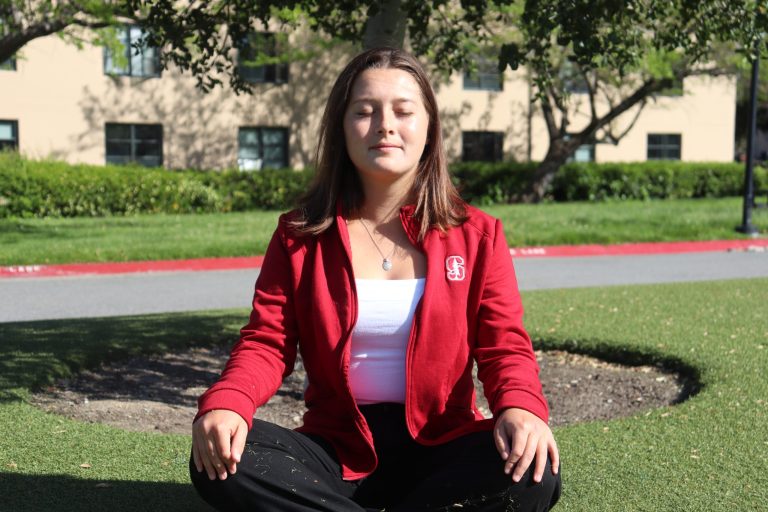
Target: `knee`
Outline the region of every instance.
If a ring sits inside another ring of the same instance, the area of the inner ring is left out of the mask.
[[[205,470],[199,472],[190,458],[189,469],[190,479],[199,496],[206,502],[214,508],[218,510],[236,510],[240,509],[233,504],[237,501],[233,499],[238,493],[236,489],[238,484],[234,475],[229,474],[225,480],[221,480],[217,478],[211,480]]]
[[[546,511],[550,510],[559,500],[561,494],[562,482],[560,471],[556,474],[552,474],[551,468],[548,464],[544,474],[540,483],[536,484],[541,487],[539,495],[541,508],[538,510]]]
[[[553,475],[550,460],[548,459],[540,482],[535,482],[533,478],[533,463],[521,480],[516,484],[512,484],[507,495],[509,500],[522,505],[518,510],[527,510],[539,512],[545,512],[551,510],[559,500],[561,493],[562,483],[561,472]]]

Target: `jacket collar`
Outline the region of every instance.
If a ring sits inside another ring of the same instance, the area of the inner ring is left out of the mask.
[[[415,204],[406,204],[400,208],[399,216],[404,229],[411,243],[417,248],[422,249],[422,243],[418,242],[419,229],[420,227],[415,216]],[[343,214],[344,207],[340,198],[336,203],[336,225],[345,247],[349,250],[350,244],[348,232],[346,228],[346,219]]]

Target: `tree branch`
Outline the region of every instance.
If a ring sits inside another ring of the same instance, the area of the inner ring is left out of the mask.
[[[639,118],[647,103],[647,98],[645,98],[639,102],[640,104],[633,119],[624,131],[620,134],[618,136],[613,134],[613,131],[610,125],[603,128],[604,132],[604,136],[598,140],[596,138],[596,142],[601,142],[610,143],[614,145],[617,145],[621,139],[627,135],[635,125]]]
[[[593,133],[609,124],[618,117],[641,101],[645,102],[648,96],[663,89],[665,85],[663,81],[656,80],[655,78],[651,78],[643,83],[634,93],[623,100],[617,105],[613,107],[605,116],[598,120],[591,122],[581,133]]]
[[[597,119],[595,91],[597,80],[594,87],[590,82],[587,74],[581,66],[578,66],[581,74],[587,87],[588,97],[589,95],[590,112],[592,121]]]
[[[542,112],[544,117],[548,132],[550,140],[555,139],[559,131],[556,124],[551,103],[550,102],[549,96],[545,94],[541,99],[542,107]]]

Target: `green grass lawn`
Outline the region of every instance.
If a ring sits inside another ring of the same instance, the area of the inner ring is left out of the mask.
[[[144,215],[127,217],[46,219],[0,219],[0,265],[69,263],[76,262],[150,260],[263,254],[276,224],[278,212],[255,211],[239,213],[187,215]],[[483,208],[503,220],[510,245],[517,246],[685,240],[706,240],[744,238],[733,229],[741,223],[741,200],[737,198],[687,200],[605,202],[601,203],[556,203],[533,205],[500,205]],[[753,221],[765,237],[768,233],[768,210],[755,210]]]
[[[556,511],[768,511],[768,316],[768,279],[700,283],[537,291],[524,293],[528,326],[537,346],[596,355],[612,361],[659,364],[678,369],[700,380],[701,391],[686,402],[622,419],[581,424],[555,429],[561,452],[565,494]],[[131,354],[234,341],[248,311],[238,310],[150,316],[0,324],[0,469],[1,509],[19,511],[159,510],[170,511],[204,510],[186,477],[189,436],[129,433],[101,425],[82,424],[44,413],[25,402],[29,390],[102,361],[126,357]]]

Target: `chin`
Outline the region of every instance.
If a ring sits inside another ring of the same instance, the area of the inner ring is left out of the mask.
[[[410,173],[410,169],[406,168],[402,168],[382,167],[376,166],[378,167],[371,167],[369,173],[378,176],[388,176],[393,178],[402,176],[406,175]]]

